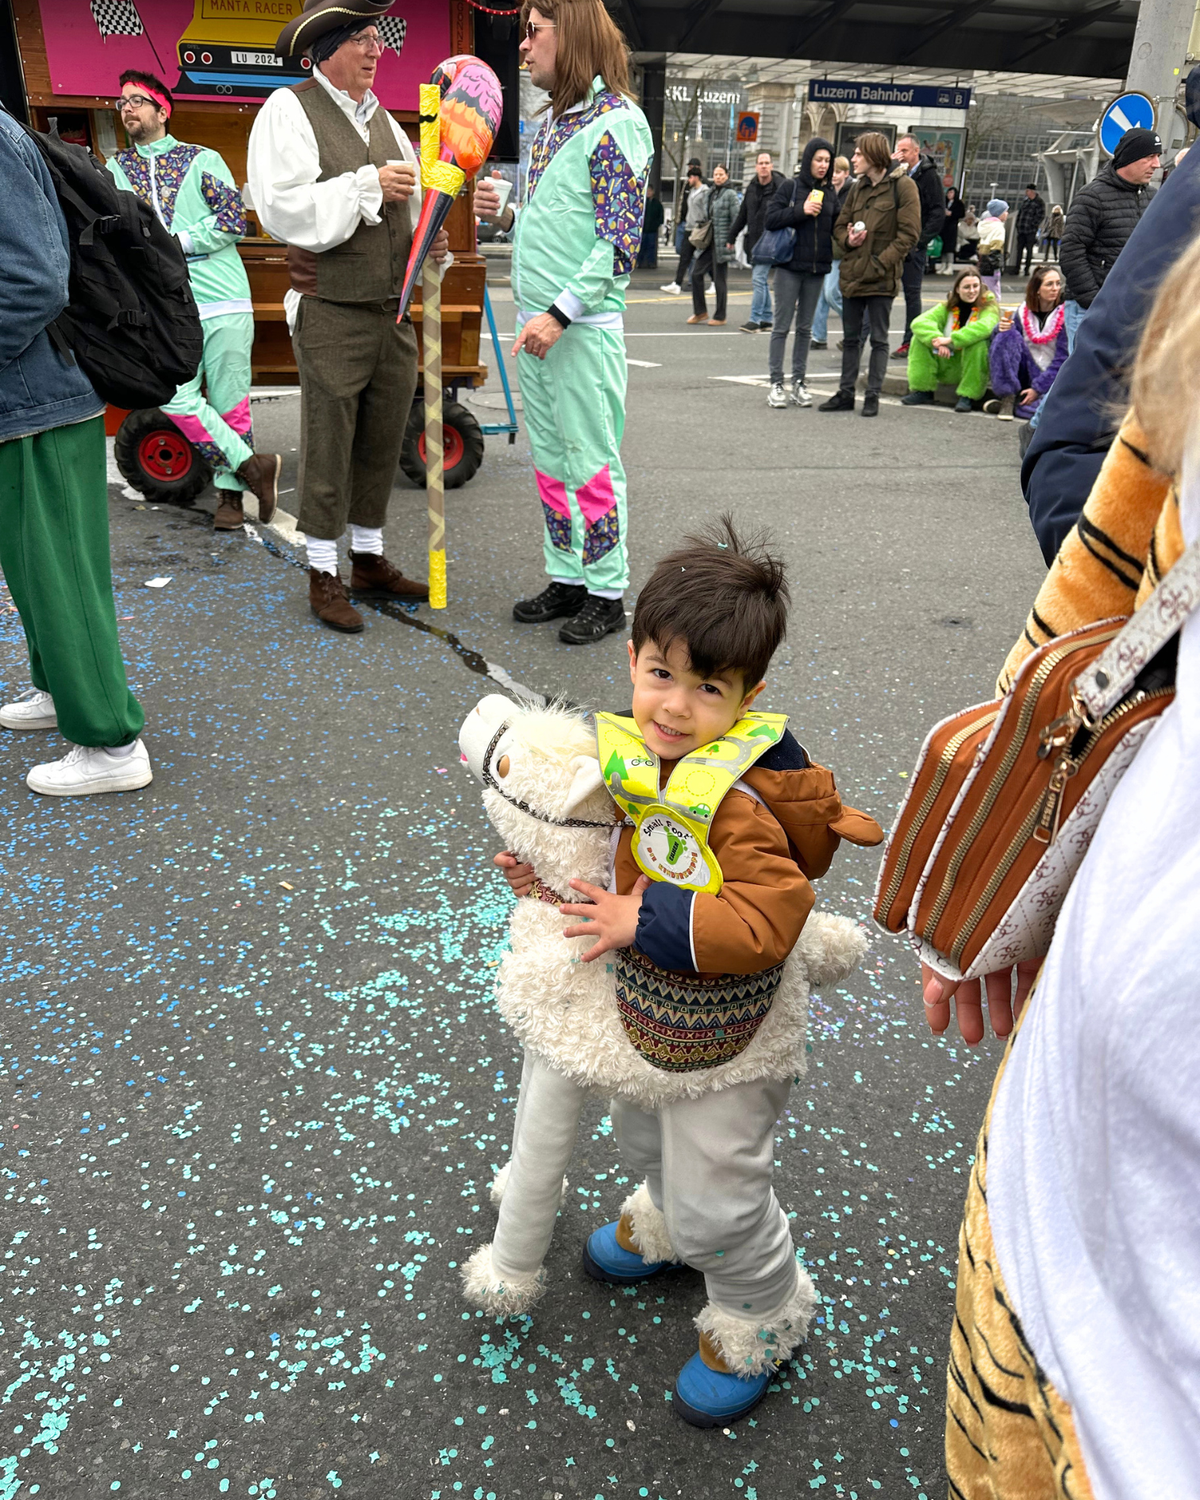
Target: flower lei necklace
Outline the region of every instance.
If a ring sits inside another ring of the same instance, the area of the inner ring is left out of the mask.
[[[1065,319],[1065,305],[1061,304],[1052,312],[1041,329],[1039,329],[1027,304],[1022,304],[1018,314],[1024,339],[1030,344],[1044,345],[1057,340]]]

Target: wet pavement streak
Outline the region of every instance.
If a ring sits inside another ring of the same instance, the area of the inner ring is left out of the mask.
[[[489,996],[511,900],[489,865],[497,843],[457,756],[456,728],[499,669],[530,689],[610,707],[627,703],[624,635],[576,652],[507,618],[512,600],[540,587],[539,528],[524,437],[513,449],[494,439],[477,480],[449,497],[451,608],[412,612],[453,642],[373,609],[362,637],[337,636],[311,619],[302,567],[276,536],[214,535],[205,511],[154,510],[111,491],[118,616],[131,679],[145,705],[155,784],[139,794],[56,802],[25,791],[24,770],[62,749],[57,734],[5,734],[0,743],[6,907],[0,1185],[0,1499],[193,1496],[534,1500],[652,1497],[930,1496],[941,1493],[942,1398],[960,1205],[999,1044],[972,1051],[926,1034],[911,954],[883,936],[847,984],[813,998],[810,1065],[778,1127],[778,1190],[823,1303],[807,1344],[754,1417],[726,1433],[692,1431],[671,1410],[673,1377],[693,1350],[703,1282],[691,1273],[616,1291],[582,1275],[581,1241],[630,1191],[600,1098],[587,1111],[549,1263],[551,1289],[531,1317],[498,1322],[461,1301],[456,1270],[495,1223],[486,1188],[507,1152],[520,1057]],[[984,699],[1041,574],[1017,486],[1013,429],[951,414],[885,411],[875,423],[766,409],[763,390],[712,378],[756,373],[766,340],[671,339],[687,309],[645,286],[629,321],[639,331],[626,442],[640,583],[657,553],[724,506],[775,528],[792,567],[796,610],[765,704],[788,713],[814,759],[834,765],[846,798],[889,822],[924,728],[953,708]],[[877,856],[846,848],[817,894],[827,908],[867,919]],[[400,482],[388,527],[389,555],[421,572],[422,496]],[[9,694],[27,684],[21,625],[3,596],[0,678]],[[261,442],[295,445],[295,397],[255,406]]]

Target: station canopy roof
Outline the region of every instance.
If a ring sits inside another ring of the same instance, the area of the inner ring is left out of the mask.
[[[863,64],[876,76],[908,79],[913,70],[938,70],[939,82],[974,72],[1051,74],[1081,80],[1117,81],[1126,74],[1138,9],[1137,0],[689,0],[608,0],[635,52],[746,59],[745,46],[752,42],[758,61],[795,62],[818,58],[830,77],[864,77]]]

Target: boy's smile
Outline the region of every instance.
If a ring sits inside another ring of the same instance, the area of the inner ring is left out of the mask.
[[[693,671],[686,647],[676,640],[665,650],[649,639],[636,654],[631,641],[628,646],[633,687],[633,716],[648,748],[662,759],[677,760],[701,746],[726,734],[744,715],[765,684],[761,682],[745,693],[741,674],[735,669],[722,669],[706,679]]]

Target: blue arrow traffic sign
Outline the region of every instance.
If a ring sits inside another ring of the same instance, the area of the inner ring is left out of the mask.
[[[1153,102],[1145,95],[1133,91],[1120,96],[1109,105],[1101,118],[1099,129],[1099,141],[1103,150],[1111,157],[1124,134],[1134,128],[1155,129],[1155,110]]]

